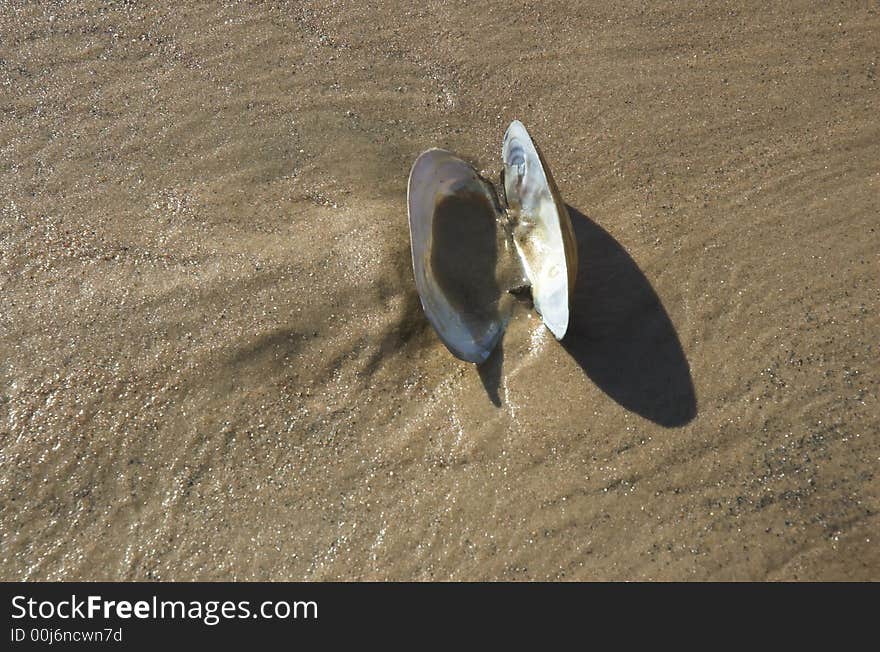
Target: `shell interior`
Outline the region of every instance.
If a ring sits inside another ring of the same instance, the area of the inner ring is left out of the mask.
[[[452,353],[463,360],[479,363],[484,361],[495,347],[506,325],[508,303],[501,300],[504,292],[499,284],[500,258],[508,258],[505,232],[498,219],[500,211],[494,189],[469,164],[445,150],[433,149],[422,153],[414,163],[409,179],[408,202],[413,264],[417,289],[426,315],[443,342]]]

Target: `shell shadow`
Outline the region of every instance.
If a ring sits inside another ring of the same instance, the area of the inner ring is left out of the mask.
[[[568,206],[577,242],[579,265],[568,331],[561,344],[598,387],[621,406],[664,427],[679,427],[689,422],[697,415],[697,401],[689,366],[675,329],[658,296],[644,274],[622,246],[607,232],[575,208]]]
[[[495,407],[500,407],[502,403],[499,391],[501,381],[503,364],[503,336],[486,361],[476,366],[481,381],[488,397]]]

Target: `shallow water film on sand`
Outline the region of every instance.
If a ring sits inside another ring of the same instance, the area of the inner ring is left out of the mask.
[[[3,579],[311,580],[410,579],[880,579],[878,219],[880,212],[880,107],[877,77],[880,16],[872,3],[518,2],[12,2],[0,3],[0,571]],[[479,368],[453,358],[428,325],[414,287],[407,221],[406,181],[417,154],[435,145],[457,153],[494,181],[499,178],[501,136],[512,119],[522,120],[542,148],[573,221],[580,260],[568,334],[558,343],[525,302],[517,301],[500,347]]]

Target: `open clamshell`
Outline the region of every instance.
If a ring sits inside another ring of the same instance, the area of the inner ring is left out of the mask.
[[[514,120],[506,132],[502,147],[502,204],[491,183],[481,177],[471,165],[447,151],[432,148],[419,156],[412,167],[408,188],[408,207],[414,274],[423,309],[442,341],[453,354],[464,360],[477,363],[486,361],[502,335],[510,315],[512,290],[530,286],[534,303],[544,322],[558,340],[564,338],[569,322],[569,302],[577,270],[577,252],[570,218],[544,160],[522,123]]]

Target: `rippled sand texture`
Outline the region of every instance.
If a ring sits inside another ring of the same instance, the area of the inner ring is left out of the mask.
[[[655,3],[507,2],[349,3],[3,2],[0,11],[0,572],[3,579],[880,579],[878,231],[880,227],[880,106],[877,83],[880,16],[874,3]],[[513,117],[524,121],[540,144],[574,217],[582,263],[570,334],[561,345],[521,303],[498,353],[481,370],[452,358],[428,326],[413,288],[405,200],[407,173],[418,152],[434,145],[452,149],[497,180],[502,132]]]

